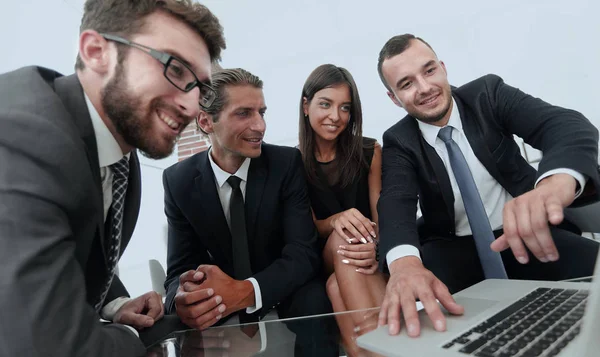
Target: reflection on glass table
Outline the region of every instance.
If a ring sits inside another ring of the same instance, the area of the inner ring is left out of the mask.
[[[147,357],[153,357],[254,356],[362,356],[377,357],[381,355],[358,348],[354,342],[357,337],[376,328],[379,308],[290,319],[275,320],[243,325],[228,325],[213,327],[203,331],[193,330],[178,331],[171,334],[166,338],[148,349]],[[353,334],[344,339],[347,343],[342,346],[339,331],[335,326],[339,323],[350,321],[355,326]],[[315,336],[309,332],[314,324],[327,324],[333,326],[325,336]],[[305,341],[312,345],[313,349],[302,349],[302,343],[298,344],[298,339],[304,339],[303,335],[309,336],[310,341]],[[325,347],[321,348],[318,346],[335,346],[334,350]]]

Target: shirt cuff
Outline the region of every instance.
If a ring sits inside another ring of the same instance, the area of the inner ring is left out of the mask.
[[[136,329],[131,326],[125,325],[120,325],[125,327],[127,328],[133,332],[136,336],[137,337],[139,338],[139,333]]]
[[[391,249],[386,255],[386,260],[389,268],[392,262],[398,259],[408,256],[415,256],[421,260],[420,254],[418,248],[411,245],[406,244],[398,246]]]
[[[119,297],[105,305],[102,309],[100,313],[100,316],[104,319],[110,321],[112,321],[116,313],[123,305],[131,300],[130,298],[126,297]]]
[[[586,181],[587,183],[587,178],[582,174],[574,170],[565,168],[557,168],[559,169],[554,169],[547,172],[540,176],[535,183],[534,188],[537,187],[538,183],[545,178],[555,174],[568,174],[577,180],[579,184],[579,188],[575,195],[575,199],[579,197],[582,193],[585,187]]]
[[[246,280],[251,282],[253,286],[254,290],[255,298],[255,305],[246,308],[246,313],[251,314],[261,309],[262,307],[262,298],[260,288],[258,283],[256,279],[251,277],[251,278],[246,279]]]

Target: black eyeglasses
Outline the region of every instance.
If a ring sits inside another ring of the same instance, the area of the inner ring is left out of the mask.
[[[200,90],[200,95],[199,104],[205,109],[211,106],[216,98],[216,93],[214,89],[208,85],[199,81],[199,80],[190,67],[177,58],[167,53],[161,52],[140,44],[132,42],[121,37],[109,34],[100,34],[105,39],[130,46],[142,50],[160,62],[164,65],[164,75],[167,80],[177,88],[184,92],[188,92],[192,90],[197,86]]]

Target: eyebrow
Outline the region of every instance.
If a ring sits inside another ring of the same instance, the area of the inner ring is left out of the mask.
[[[242,110],[252,110],[255,108],[253,107],[246,107],[242,106],[235,109],[234,112],[236,112]],[[267,109],[267,107],[266,106],[258,109],[259,113],[261,111],[266,111]]]
[[[193,72],[198,78],[200,75],[197,68],[183,57],[183,56],[176,51],[174,50],[165,50],[161,49],[158,51],[161,51],[170,55],[176,58],[180,61],[187,66],[192,69]],[[204,73],[200,73],[205,76],[204,77],[203,79],[199,78],[197,79],[201,82],[205,84],[211,84],[211,81],[208,76],[207,77]]]
[[[396,84],[396,88],[400,88],[400,86],[403,82],[407,80],[409,76],[404,76],[406,77],[403,77],[399,80],[398,80]],[[436,61],[432,59],[432,60],[429,61],[425,63],[422,67],[423,69],[427,67],[431,66],[431,65],[436,63]]]
[[[318,99],[325,100],[329,102],[333,102],[334,101],[330,99],[330,98],[322,96],[316,98]],[[343,104],[351,104],[351,101],[346,101],[348,102],[343,102]]]

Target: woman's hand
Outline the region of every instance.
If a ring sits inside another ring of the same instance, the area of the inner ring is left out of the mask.
[[[373,274],[377,270],[378,264],[376,257],[376,253],[377,245],[374,243],[365,243],[367,244],[362,244],[340,245],[337,253],[343,257],[342,262],[349,265],[355,266],[357,272],[365,274]]]
[[[353,208],[339,213],[333,216],[330,222],[333,229],[350,244],[361,242],[365,244],[368,243],[372,243],[376,235],[374,227],[376,224],[362,215],[359,210]]]

